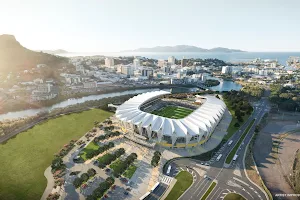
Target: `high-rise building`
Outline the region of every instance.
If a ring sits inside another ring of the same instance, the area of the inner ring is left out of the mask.
[[[223,66],[222,69],[222,74],[231,74],[232,72],[232,67],[230,66]]]
[[[136,70],[139,66],[140,68],[140,60],[137,58],[136,57],[133,61],[133,65]]]
[[[187,59],[186,59],[183,57],[181,61],[181,67],[185,67],[187,64]]]
[[[147,76],[148,77],[153,76],[153,69],[147,68],[148,69],[143,69],[142,72],[142,76]]]
[[[169,58],[168,56],[168,64],[173,65],[175,64],[175,57],[174,56],[170,56]]]
[[[158,60],[158,65],[159,67],[163,67],[165,64],[165,60],[161,59]]]
[[[114,59],[109,57],[105,58],[105,65],[106,67],[110,67],[114,66]]]
[[[166,72],[164,73],[169,74],[171,70],[171,67],[167,66],[164,66],[163,68],[163,72]]]
[[[129,76],[133,74],[133,70],[131,66],[129,65],[122,65],[121,69],[121,73],[126,75]]]

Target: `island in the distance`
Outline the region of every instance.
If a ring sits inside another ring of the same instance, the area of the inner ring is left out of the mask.
[[[43,53],[54,54],[59,54],[70,53],[67,51],[62,49],[58,49],[56,50],[39,50],[42,51]]]
[[[238,49],[230,49],[228,48],[218,47],[210,49],[201,48],[196,46],[184,45],[177,45],[175,46],[159,46],[148,48],[140,48],[133,50],[126,50],[122,52],[217,52],[224,53],[241,52],[246,52]]]

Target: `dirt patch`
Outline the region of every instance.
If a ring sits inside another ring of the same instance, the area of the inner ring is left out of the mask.
[[[276,194],[291,194],[295,193],[287,181],[285,173],[282,168],[291,168],[286,165],[290,165],[292,161],[291,162],[288,157],[292,157],[291,160],[295,157],[293,156],[290,155],[292,151],[291,148],[288,148],[289,142],[287,141],[282,141],[279,133],[283,133],[284,127],[288,126],[295,125],[295,121],[287,121],[271,120],[260,132],[257,136],[254,146],[253,150],[254,158],[261,176],[269,189],[273,196]],[[298,198],[292,197],[286,197],[283,199],[296,199]],[[284,166],[280,165],[285,162]],[[295,151],[294,150],[293,154],[294,155]]]

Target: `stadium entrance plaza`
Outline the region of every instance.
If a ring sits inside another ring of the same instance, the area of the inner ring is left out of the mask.
[[[130,180],[132,188],[133,188],[129,195],[125,198],[132,199],[138,199],[146,193],[150,191],[151,189],[156,183],[161,181],[164,177],[163,172],[162,174],[164,164],[169,160],[178,157],[186,157],[198,155],[209,151],[213,149],[219,145],[226,134],[227,133],[227,129],[231,121],[232,117],[228,110],[226,110],[221,121],[215,129],[213,133],[206,143],[190,148],[179,148],[175,149],[162,147],[156,144],[154,148],[145,147],[144,145],[138,144],[139,138],[134,141],[125,138],[120,141],[120,147],[116,146],[117,149],[123,147],[126,151],[126,155],[134,152],[138,154],[138,160],[136,166],[138,167],[136,171]],[[158,167],[153,168],[151,165],[151,161],[153,154],[156,150],[160,151],[162,154],[160,162]],[[117,119],[113,117],[114,126],[118,126]],[[129,134],[134,134],[132,133],[126,133]],[[171,184],[171,182],[168,183]]]
[[[115,115],[111,117],[112,123],[116,130],[125,133],[118,137],[108,139],[106,142],[112,141],[116,146],[106,152],[108,153],[120,148],[124,148],[126,156],[136,152],[137,158],[134,163],[137,168],[135,172],[127,184],[123,183],[117,177],[115,180],[116,190],[109,190],[109,199],[138,199],[151,190],[151,188],[159,182],[162,182],[164,187],[163,191],[170,191],[176,180],[171,177],[163,176],[163,166],[170,159],[178,157],[185,157],[197,155],[204,153],[213,149],[219,145],[225,135],[232,118],[227,108],[221,120],[208,140],[204,143],[195,147],[183,148],[166,148],[157,144],[150,147],[152,145],[145,145],[146,141],[140,142],[141,140],[136,134],[128,132],[126,134],[119,125],[119,121]],[[93,162],[102,155],[99,155],[82,163],[74,163],[73,158],[77,156],[81,151],[76,147],[67,154],[63,159],[67,167],[67,174],[73,171],[79,171],[82,173],[86,172],[89,168],[94,168],[97,172],[96,176],[92,183],[83,191],[76,189],[73,185],[74,176],[66,175],[65,185],[60,189],[54,189],[51,191],[59,191],[64,199],[84,199],[89,195],[98,187],[99,183],[103,182],[110,174],[106,173],[104,169],[101,169],[93,164]],[[158,167],[151,167],[151,161],[155,151],[160,151],[162,155]],[[88,141],[86,140],[85,136],[79,139],[85,141],[87,146],[96,137],[104,133],[104,131],[97,129],[96,135]],[[46,169],[45,174],[48,180],[48,184],[47,188],[53,188],[51,178],[52,176]],[[131,190],[127,196],[124,193],[129,186]],[[159,195],[164,195],[161,191]]]

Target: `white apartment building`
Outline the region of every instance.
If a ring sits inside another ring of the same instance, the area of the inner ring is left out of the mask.
[[[158,60],[158,65],[159,67],[163,67],[165,64],[165,60],[161,59]]]
[[[133,65],[135,69],[139,68],[140,66],[140,60],[137,58],[136,57],[133,61]]]
[[[168,64],[173,65],[175,64],[175,57],[174,56],[170,56],[169,58],[168,56]]]
[[[268,75],[268,71],[266,70],[259,70],[258,74],[262,76],[267,76]]]
[[[133,75],[133,70],[131,66],[129,65],[122,65],[121,69],[121,73],[127,75],[128,76]]]
[[[43,79],[39,78],[35,79],[32,81],[36,84],[42,84],[43,83]]]
[[[105,60],[105,65],[106,67],[110,67],[114,66],[114,59],[110,57],[106,57]]]
[[[223,66],[222,69],[222,74],[231,74],[232,72],[232,67],[230,66]]]

